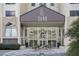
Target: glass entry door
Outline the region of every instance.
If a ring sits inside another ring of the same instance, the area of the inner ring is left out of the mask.
[[[27,40],[29,47],[33,47],[38,46],[43,47],[47,46],[51,48],[52,47],[56,47],[56,44],[58,43],[56,43],[59,38],[59,29],[56,27],[28,27],[27,30]]]
[[[45,47],[47,45],[47,41],[43,40],[40,40],[40,47]]]
[[[48,47],[51,48],[56,47],[56,43],[57,45],[56,40],[48,40]]]
[[[29,47],[33,48],[37,46],[38,44],[37,40],[29,40]]]

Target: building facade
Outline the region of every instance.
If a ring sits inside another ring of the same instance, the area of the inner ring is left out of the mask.
[[[63,45],[68,45],[71,41],[69,37],[65,37],[67,36],[65,35],[72,22],[73,21],[77,19],[79,15],[79,7],[78,9],[79,4],[77,3],[1,3],[0,6],[0,43],[7,44],[18,44],[25,45],[26,43],[27,47],[34,47],[39,45],[39,46],[43,47],[47,45],[50,47],[56,47],[58,42],[60,42],[62,46]]]

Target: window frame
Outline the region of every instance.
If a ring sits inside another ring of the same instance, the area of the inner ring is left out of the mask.
[[[5,16],[8,17],[15,16],[15,11],[7,11],[6,9],[5,14]]]
[[[31,3],[31,6],[35,6],[36,4],[35,3]]]
[[[3,16],[6,17],[16,16],[16,12],[15,14],[16,11],[15,8],[15,4],[17,3],[4,3],[4,7]],[[10,16],[5,14],[8,13],[5,11],[10,11],[14,12],[14,15],[10,15]],[[10,8],[9,9],[9,7],[10,7]],[[6,8],[7,8],[7,9],[6,10]]]
[[[79,16],[79,10],[70,10],[70,16]]]
[[[17,35],[17,31],[15,27],[11,25],[8,26],[7,25],[5,31],[6,29],[5,34],[5,36],[8,37],[16,37]],[[16,35],[14,34],[16,31]],[[14,30],[15,30],[15,31],[14,32]]]
[[[7,5],[11,5],[12,4],[12,5],[17,3],[5,3]]]
[[[42,5],[46,6],[46,3],[39,3],[40,7]]]
[[[79,3],[69,3],[72,4],[79,4]]]
[[[54,3],[50,3],[50,6],[54,6]]]

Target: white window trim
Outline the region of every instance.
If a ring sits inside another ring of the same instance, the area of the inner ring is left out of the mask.
[[[5,29],[6,31],[5,31],[5,35],[6,37],[17,37],[17,31],[15,27],[8,28],[8,26],[6,26],[6,29]],[[13,31],[15,29],[16,35],[13,34],[15,32]],[[9,34],[7,35],[7,34]],[[8,30],[9,30],[9,31]],[[8,32],[7,31],[8,31]]]
[[[3,6],[3,17],[8,17],[6,15],[6,11],[9,11],[5,9],[6,3],[4,3]],[[16,6],[15,4],[15,9],[11,11],[15,11],[15,17],[16,15],[16,9],[17,11]],[[11,16],[10,15],[10,17],[11,17]]]

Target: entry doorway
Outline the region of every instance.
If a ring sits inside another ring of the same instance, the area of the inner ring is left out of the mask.
[[[26,27],[26,31],[28,32],[25,32],[26,36],[25,34],[26,40],[27,44],[28,42],[28,47],[32,48],[38,46],[43,47],[41,48],[48,46],[46,47],[52,48],[57,46],[57,41],[59,41],[59,27]]]
[[[28,47],[32,48],[37,46],[38,44],[37,40],[29,40],[29,42],[27,43],[29,43]]]
[[[47,46],[47,41],[43,40],[40,40],[40,47],[42,47],[42,48],[46,46]]]
[[[57,44],[56,40],[48,40],[48,47],[51,48],[58,46],[57,45]]]

